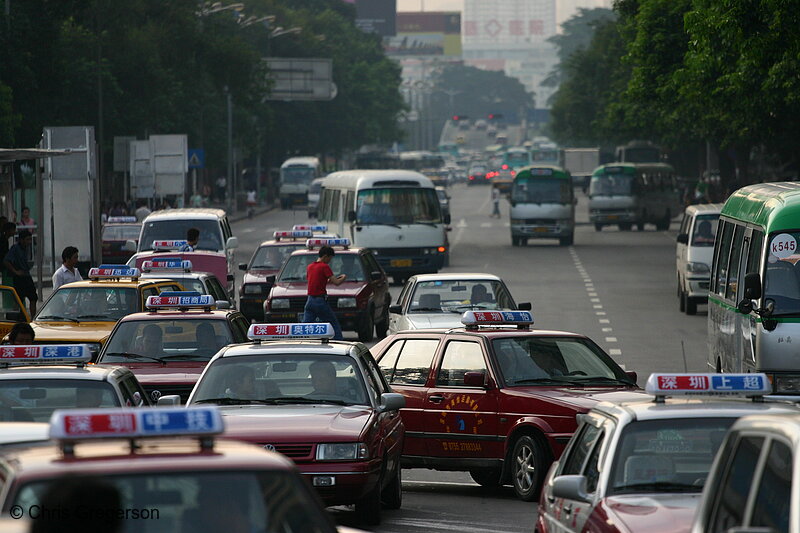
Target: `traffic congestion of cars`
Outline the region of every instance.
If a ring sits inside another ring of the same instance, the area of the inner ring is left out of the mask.
[[[490,491],[504,486],[536,509],[531,532],[795,532],[799,530],[800,408],[794,402],[791,368],[767,368],[759,358],[770,338],[762,338],[743,368],[726,360],[706,373],[659,373],[638,376],[586,334],[536,328],[532,304],[514,299],[514,288],[490,272],[437,272],[450,248],[450,187],[493,182],[488,162],[473,160],[461,179],[443,170],[437,189],[422,174],[403,170],[393,182],[390,171],[334,176],[335,189],[314,174],[315,213],[345,234],[311,222],[261,235],[236,289],[233,254],[239,243],[223,210],[179,209],[148,215],[135,237],[108,248],[128,263],[93,266],[86,279],[56,288],[35,316],[29,318],[13,288],[0,286],[6,321],[0,356],[0,508],[3,517],[37,519],[30,511],[50,505],[56,487],[102,491],[125,515],[126,531],[326,532],[338,530],[326,507],[351,505],[361,528],[379,526],[383,511],[403,508],[403,469],[467,473],[476,484]],[[781,285],[798,264],[796,231],[762,229],[789,215],[800,186],[758,190],[736,203],[693,205],[684,211],[677,234],[676,271],[680,311],[693,316],[699,304],[721,304],[753,318],[752,333],[796,322],[787,310],[800,295]],[[529,238],[556,237],[561,245],[572,245],[577,203],[568,171],[530,158],[513,167],[503,162],[508,177],[510,246],[525,246]],[[660,228],[679,212],[643,216],[629,196],[646,203],[637,175],[659,180],[657,195],[664,195],[672,176],[667,169],[615,164],[600,167],[592,178],[593,196],[610,198],[606,207],[589,206],[592,224],[618,224],[621,233],[651,222]],[[332,323],[306,321],[309,268],[324,251],[333,250],[328,266],[346,278],[328,286],[324,299],[343,330],[358,340],[336,340]],[[735,211],[745,200],[775,207],[778,196],[784,212],[748,223]],[[420,247],[402,240],[416,224],[447,246]],[[354,245],[355,234],[373,223],[381,247]],[[31,322],[32,342],[15,343],[11,327]],[[384,264],[398,269],[395,300]],[[497,137],[496,125],[477,122],[475,128]],[[407,218],[389,219],[401,205]],[[418,253],[437,260],[405,259]],[[709,311],[709,325],[723,319]],[[200,240],[186,238],[199,226]]]

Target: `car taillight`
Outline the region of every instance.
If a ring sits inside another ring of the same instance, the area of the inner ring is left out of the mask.
[[[469,176],[469,178],[470,180],[474,180],[476,178],[474,177],[476,176],[473,175]]]

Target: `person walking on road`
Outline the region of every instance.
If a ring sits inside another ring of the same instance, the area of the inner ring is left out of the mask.
[[[343,340],[341,327],[335,314],[330,307],[327,301],[326,287],[329,282],[337,286],[346,281],[346,274],[334,275],[329,265],[335,253],[332,247],[324,246],[319,249],[319,259],[307,266],[308,295],[304,310],[303,322],[313,322],[318,319],[322,322],[329,322],[334,327],[334,340]]]
[[[493,204],[493,209],[491,217],[497,218],[501,218],[499,207],[500,197],[500,192],[498,188],[492,187],[491,195],[491,199]]]
[[[30,273],[30,265],[27,259],[32,242],[32,235],[30,231],[24,229],[19,232],[17,244],[14,244],[4,258],[5,267],[12,273],[14,286],[20,299],[28,298],[30,311],[30,315],[33,319],[36,313],[36,306],[38,299],[36,288]]]
[[[9,250],[9,241],[16,233],[16,223],[6,221],[0,229],[2,231],[0,234],[0,257],[3,261]],[[4,261],[0,266],[0,272],[2,275],[2,284],[8,285],[12,284],[11,273],[5,266]]]
[[[67,246],[62,252],[62,266],[56,270],[52,277],[53,292],[61,286],[65,284],[80,281],[83,279],[77,267],[79,252],[77,248],[72,246]]]
[[[135,211],[135,215],[138,222],[142,222],[150,213],[151,215],[151,210],[147,206],[145,200],[139,200],[137,209]]]

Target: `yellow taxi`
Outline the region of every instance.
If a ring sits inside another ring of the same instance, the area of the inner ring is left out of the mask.
[[[21,322],[30,322],[30,318],[26,309],[13,287],[0,285],[0,337],[7,335],[15,324]]]
[[[119,319],[130,314],[144,310],[146,297],[157,295],[164,291],[180,291],[184,288],[175,281],[164,279],[140,279],[140,270],[122,265],[101,265],[101,267],[90,269],[88,280],[66,284],[58,288],[45,303],[31,322],[37,344],[69,344],[82,343],[89,344],[94,362],[101,348]]]

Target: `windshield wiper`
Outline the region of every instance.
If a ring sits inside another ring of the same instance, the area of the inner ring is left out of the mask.
[[[300,281],[304,278],[296,277],[284,277],[286,278],[282,278],[279,280],[277,281]]]
[[[197,400],[193,403],[201,404],[202,403],[211,403],[221,405],[238,405],[261,404],[272,404],[274,403],[267,400],[251,399],[230,398],[226,397],[221,397],[217,398],[210,398]]]
[[[359,225],[379,225],[395,227],[399,229],[402,229],[400,225],[394,223],[378,222],[361,222],[357,221],[356,224]]]
[[[443,312],[443,309],[438,307],[420,307],[418,308],[410,309],[409,312]]]
[[[173,354],[169,355],[165,355],[160,359],[161,361],[177,359],[196,359],[202,361],[206,361],[211,358],[213,354],[206,356],[198,354]]]
[[[42,316],[36,317],[35,321],[36,320],[55,320],[68,321],[76,323],[80,322],[79,321],[73,318],[60,316],[56,315],[45,315],[47,316]]]
[[[162,359],[150,356],[140,354],[125,352],[109,352],[103,355],[106,356],[116,356],[125,358],[130,359],[143,359],[148,360],[159,363],[163,365],[165,363]]]
[[[575,376],[574,379],[581,382],[593,382],[612,383],[621,384],[629,386],[635,386],[636,384],[631,381],[615,378],[611,378],[603,376]]]
[[[110,321],[115,320],[107,315],[93,314],[88,314],[86,315],[80,315],[76,318],[80,319],[84,319],[97,318],[106,320]]]
[[[698,492],[702,491],[702,486],[698,486],[691,484],[671,482],[646,482],[613,487],[613,492],[638,492],[645,491],[668,492]]]
[[[341,405],[350,405],[350,403],[345,401],[325,398],[294,397],[293,397],[278,397],[274,398],[269,398],[264,401],[273,401],[277,404],[289,404],[293,403],[308,404],[320,404],[318,403]]]
[[[565,384],[584,385],[585,383],[572,379],[568,378],[554,377],[540,377],[538,378],[525,378],[516,380],[511,384],[520,384],[524,383],[529,384],[539,383],[544,384]]]

